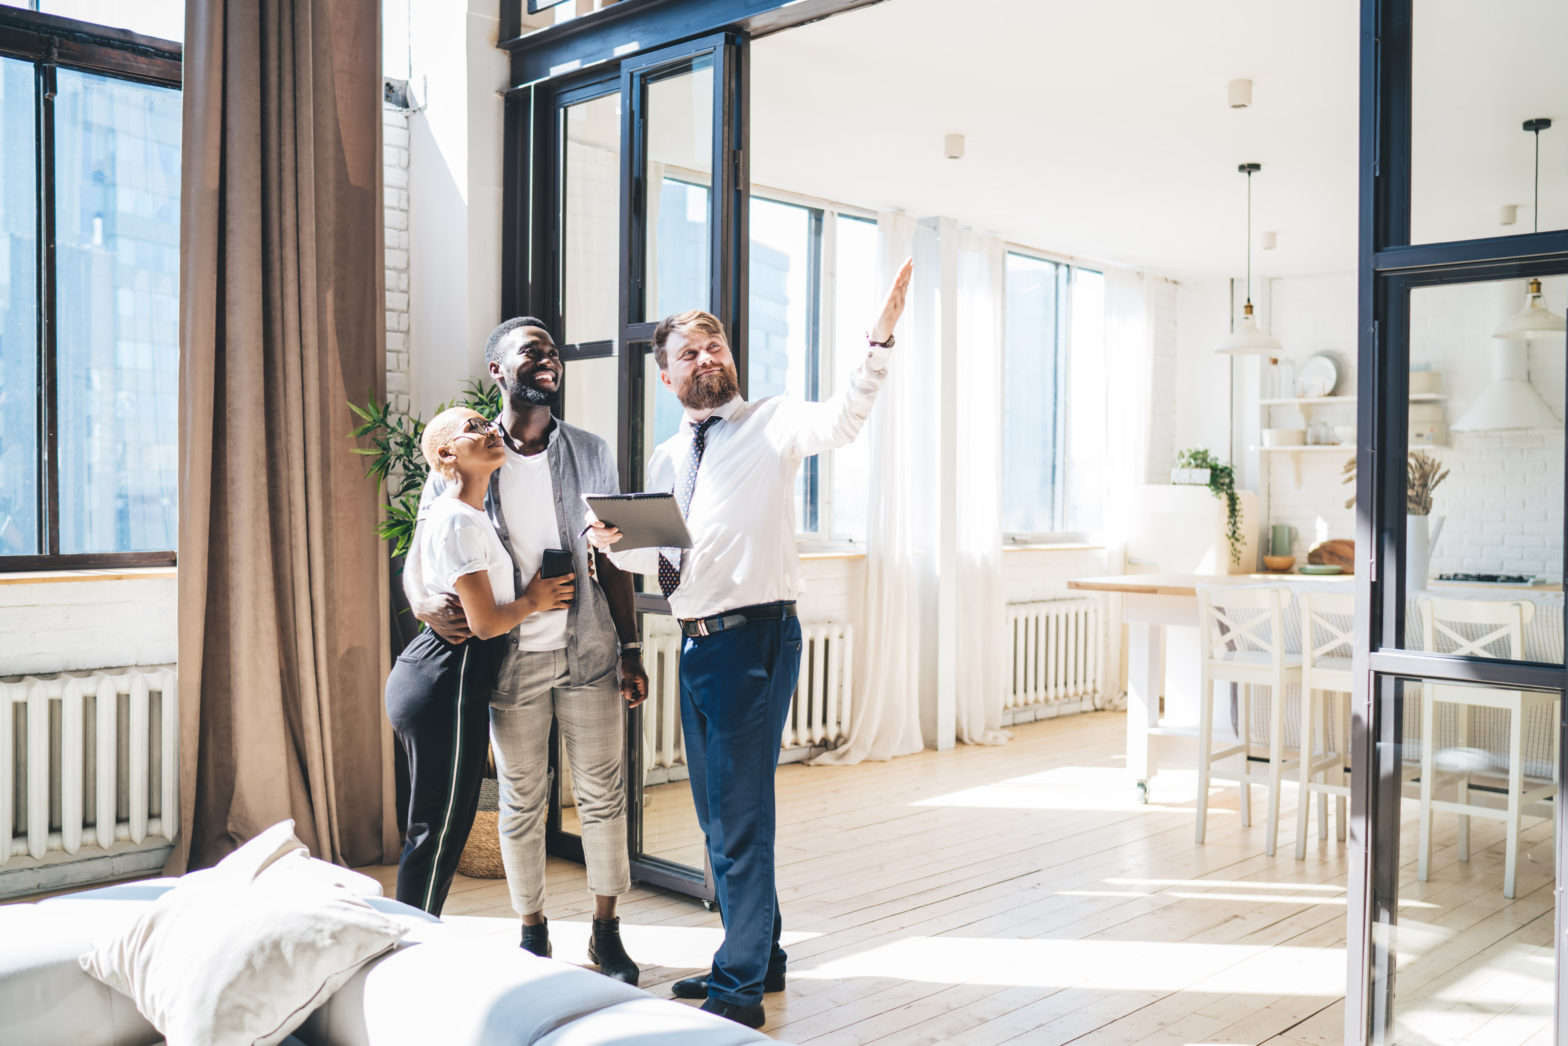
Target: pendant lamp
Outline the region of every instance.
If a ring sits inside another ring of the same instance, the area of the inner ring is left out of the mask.
[[[1493,333],[1496,338],[1525,339],[1548,336],[1568,331],[1568,324],[1563,316],[1551,312],[1545,305],[1540,279],[1531,279],[1528,284],[1528,294],[1524,308],[1511,316]],[[1523,122],[1523,129],[1535,135],[1535,180],[1534,231],[1539,232],[1539,136],[1541,131],[1549,128],[1553,122],[1548,118],[1537,118]]]
[[[1247,294],[1242,320],[1231,333],[1221,340],[1215,351],[1220,354],[1231,355],[1258,355],[1277,358],[1281,349],[1280,342],[1258,327],[1254,314],[1254,308],[1250,299],[1252,227],[1251,176],[1262,169],[1259,163],[1243,163],[1238,166],[1238,171],[1247,175]]]

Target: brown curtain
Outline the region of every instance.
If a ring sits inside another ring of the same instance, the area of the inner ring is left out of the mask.
[[[381,704],[387,599],[382,551],[374,535],[379,503],[347,436],[355,424],[346,403],[384,389],[379,17],[377,0],[187,0],[182,179],[179,570],[180,828],[169,871],[208,866],[264,827],[289,816],[314,854],[350,865],[381,862],[396,854],[389,737]]]

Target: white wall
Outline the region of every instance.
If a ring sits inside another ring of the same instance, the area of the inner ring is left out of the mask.
[[[411,7],[411,87],[417,107],[410,119],[407,182],[410,203],[408,223],[410,394],[413,409],[427,419],[437,404],[455,397],[467,378],[483,376],[483,347],[489,332],[500,319],[500,288],[503,104],[500,92],[507,84],[507,55],[496,48],[499,28],[494,0],[468,0],[458,16],[449,0],[413,0]]]
[[[60,581],[0,585],[0,677],[172,663],[176,660],[176,586],[172,569],[133,579]]]

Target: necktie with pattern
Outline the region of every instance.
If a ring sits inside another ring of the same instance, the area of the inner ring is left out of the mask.
[[[677,504],[683,516],[687,516],[694,491],[697,473],[706,445],[706,436],[709,429],[721,419],[717,416],[711,416],[693,427],[693,435],[691,448],[676,491]],[[662,592],[666,599],[678,587],[683,557],[683,550],[669,549],[660,555],[658,578]]]

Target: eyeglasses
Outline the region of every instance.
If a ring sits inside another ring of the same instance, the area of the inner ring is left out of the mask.
[[[496,423],[479,416],[466,419],[458,435],[472,435],[487,436],[496,430]]]

